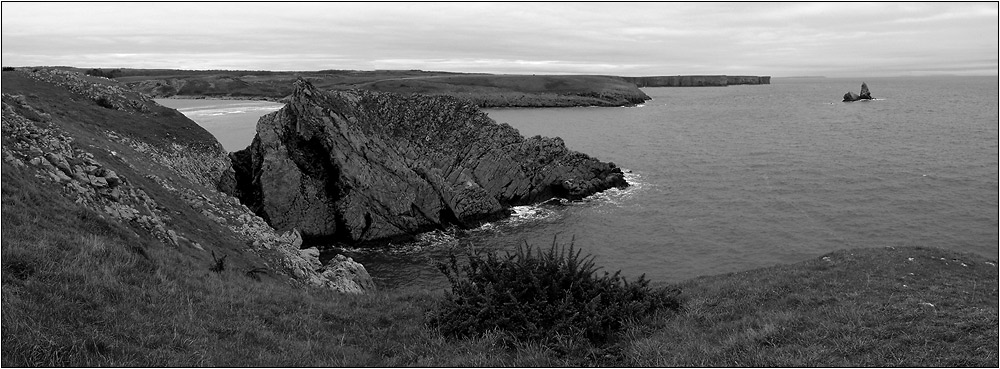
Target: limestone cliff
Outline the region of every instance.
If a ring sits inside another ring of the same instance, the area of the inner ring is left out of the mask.
[[[229,190],[278,230],[299,229],[308,242],[332,241],[350,243],[384,240],[451,225],[466,227],[507,216],[510,206],[535,203],[555,197],[578,199],[609,188],[628,186],[619,167],[567,149],[560,138],[525,138],[509,125],[496,123],[467,101],[443,96],[402,95],[361,90],[325,92],[300,79],[285,108],[259,119],[255,141],[246,149],[232,154],[237,186]]]

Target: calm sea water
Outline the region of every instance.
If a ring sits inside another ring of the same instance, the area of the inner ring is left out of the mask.
[[[244,149],[251,143],[256,131],[256,123],[259,117],[280,109],[285,104],[265,101],[232,100],[194,99],[154,99],[159,104],[176,109],[200,125],[215,136],[227,151],[236,151]]]
[[[771,85],[712,88],[648,88],[643,90],[654,99],[637,108],[487,109],[493,119],[511,124],[525,135],[561,136],[569,147],[627,169],[631,188],[611,191],[565,206],[518,207],[516,216],[461,234],[438,232],[422,235],[422,241],[380,250],[348,250],[383,287],[439,288],[445,283],[432,264],[452,250],[470,247],[504,250],[526,242],[538,246],[550,245],[554,236],[596,256],[605,269],[665,282],[806,260],[834,250],[859,247],[926,246],[998,256],[998,81],[997,77],[866,78],[876,101],[841,103],[844,92],[860,90],[861,79],[773,79]]]

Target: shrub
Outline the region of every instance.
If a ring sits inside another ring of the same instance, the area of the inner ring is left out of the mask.
[[[94,69],[86,70],[85,74],[92,76],[108,78],[109,79],[114,79],[123,72],[119,69],[117,69],[106,71],[102,69],[92,68]]]
[[[221,273],[226,269],[225,262],[227,255],[223,254],[222,258],[217,258],[213,250],[211,254],[213,259],[214,264],[210,268],[210,270],[217,273]]]
[[[496,330],[506,331],[518,339],[536,341],[549,346],[558,346],[563,341],[584,338],[594,345],[605,345],[629,321],[637,320],[661,309],[678,310],[677,289],[651,287],[643,275],[630,283],[617,272],[598,276],[593,255],[580,258],[581,250],[575,250],[572,241],[568,247],[558,245],[555,239],[548,250],[534,249],[527,243],[513,252],[501,257],[494,253],[475,252],[468,255],[468,263],[460,265],[456,256],[451,254],[447,262],[439,262],[438,267],[451,283],[451,290],[430,318],[430,325],[438,327],[445,336],[470,336]]]
[[[94,99],[94,101],[100,106],[104,108],[115,110],[117,110],[117,108],[112,100],[105,96],[100,96]]]

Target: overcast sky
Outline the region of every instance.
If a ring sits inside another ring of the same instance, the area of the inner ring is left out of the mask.
[[[942,74],[971,75],[996,75],[998,71],[998,3],[983,3],[6,3],[2,4],[2,62],[4,66],[66,65],[70,66],[193,69],[298,70],[344,69],[412,69],[501,73],[649,75],[703,74],[849,77]]]

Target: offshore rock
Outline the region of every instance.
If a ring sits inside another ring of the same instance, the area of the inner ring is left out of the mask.
[[[510,206],[538,203],[554,197],[576,200],[609,188],[628,186],[620,169],[612,163],[603,163],[584,154],[568,150],[560,138],[524,137],[507,124],[498,124],[472,104],[452,97],[407,96],[369,91],[322,92],[300,79],[284,108],[259,119],[256,138],[248,148],[231,154],[236,184],[227,189],[277,230],[300,229],[307,244],[331,241],[349,243],[387,240],[453,225],[469,227],[508,216]]]
[[[861,100],[872,100],[874,99],[871,94],[866,83],[862,83],[860,94],[856,94],[852,92],[845,93],[843,101],[845,102],[849,102]]]

